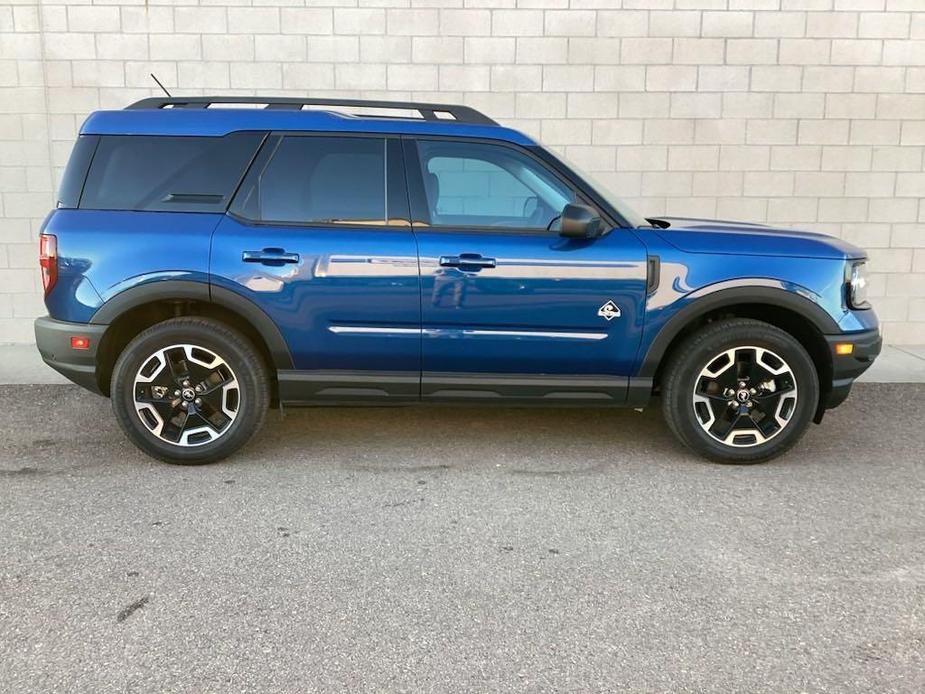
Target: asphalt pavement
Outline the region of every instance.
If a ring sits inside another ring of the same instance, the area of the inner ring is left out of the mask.
[[[678,448],[655,409],[644,411],[445,408],[288,410],[285,420],[274,410],[261,436],[227,463],[197,468],[174,467],[147,459],[123,439],[104,399],[70,386],[1,386],[0,395],[0,692],[492,692],[497,691],[922,692],[925,684],[925,385],[863,384],[784,458],[758,467],[728,467],[707,463]]]

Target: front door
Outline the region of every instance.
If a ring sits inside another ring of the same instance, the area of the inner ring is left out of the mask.
[[[567,202],[585,202],[570,184],[525,150],[504,144],[419,138],[404,140],[414,231],[418,241],[421,275],[422,357],[422,394],[424,398],[497,398],[620,404],[625,399],[628,380],[641,334],[646,278],[646,250],[632,232],[617,227],[597,240],[563,238],[556,231],[559,213]]]
[[[418,399],[420,370],[420,295],[416,244],[410,228],[399,139],[374,136],[325,135],[271,135],[252,165],[229,210],[212,237],[211,282],[249,298],[273,320],[287,343],[296,369],[279,374],[280,398],[285,401]]]

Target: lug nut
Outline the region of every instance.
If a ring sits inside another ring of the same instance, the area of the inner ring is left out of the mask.
[[[728,404],[730,408],[734,408],[737,406],[735,401],[729,401]]]
[[[185,410],[186,410],[188,406],[188,405],[185,401],[181,403],[181,408]]]
[[[188,380],[184,380],[182,384],[184,388],[185,387],[189,387],[190,385],[190,381]]]
[[[203,390],[203,389],[202,385],[198,385],[194,388],[197,393],[201,393]]]
[[[181,395],[181,391],[179,390],[175,390],[174,393],[174,395],[178,397]]]
[[[745,388],[746,384],[746,382],[744,381],[739,381],[738,385],[740,389]]]
[[[746,406],[750,408],[753,407],[753,402],[750,400],[746,402]]]
[[[202,402],[201,398],[196,398],[194,402],[197,406],[201,405],[202,403]]]

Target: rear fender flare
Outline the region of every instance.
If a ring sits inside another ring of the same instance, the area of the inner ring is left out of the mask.
[[[113,297],[97,310],[89,323],[109,325],[126,312],[139,306],[159,301],[186,300],[215,304],[236,313],[249,323],[265,341],[276,369],[292,369],[293,365],[289,348],[278,328],[266,313],[250,300],[230,290],[200,282],[180,280],[161,280],[134,286],[121,292]]]

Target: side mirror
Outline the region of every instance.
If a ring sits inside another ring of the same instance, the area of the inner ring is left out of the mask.
[[[567,204],[562,211],[560,223],[560,236],[574,238],[597,238],[604,232],[603,222],[595,210],[585,205],[579,204]]]

